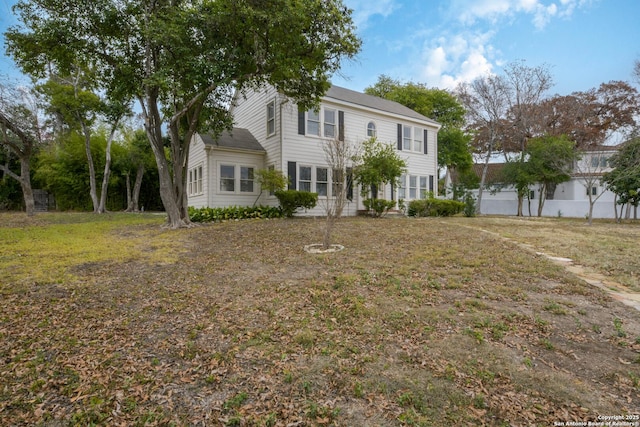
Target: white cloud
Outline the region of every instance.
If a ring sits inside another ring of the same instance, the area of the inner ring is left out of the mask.
[[[475,24],[479,21],[484,21],[493,24],[506,20],[510,20],[522,13],[531,16],[532,22],[537,29],[542,29],[555,17],[570,17],[577,9],[591,4],[594,0],[452,0],[450,13],[458,19],[462,24],[470,26]]]
[[[463,81],[471,81],[476,78],[491,72],[493,68],[492,62],[495,58],[495,51],[489,42],[492,36],[491,32],[477,33],[457,34],[450,37],[443,36],[431,44],[425,46],[422,57],[424,62],[420,71],[420,79],[430,86],[452,89]]]
[[[345,5],[354,11],[352,17],[357,28],[361,30],[367,27],[369,19],[373,16],[378,15],[386,17],[395,11],[398,7],[394,0],[345,0]]]

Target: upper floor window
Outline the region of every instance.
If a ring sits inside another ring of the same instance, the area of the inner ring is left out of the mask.
[[[427,141],[426,139],[427,131],[423,128],[406,125],[398,124],[398,141],[397,150],[410,151],[427,154]]]
[[[336,135],[336,110],[332,109],[324,109],[324,136],[328,138],[334,138]]]
[[[369,122],[367,125],[367,137],[377,137],[376,126],[374,122]]]
[[[312,110],[307,112],[307,134],[315,135],[320,136],[320,112],[318,111]]]
[[[608,157],[604,156],[593,156],[591,159],[591,167],[594,168],[598,168],[598,167],[602,168],[606,168],[608,165]]]
[[[267,136],[269,136],[275,134],[276,121],[275,118],[275,100],[270,101],[266,106],[267,110]]]

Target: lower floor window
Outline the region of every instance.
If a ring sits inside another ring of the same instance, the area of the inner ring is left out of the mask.
[[[203,166],[199,166],[188,171],[188,195],[195,195],[202,194],[203,190]]]
[[[220,174],[219,172],[220,192],[231,192],[254,193],[255,187],[255,168],[250,166],[246,166],[226,164],[220,164],[219,168]]]
[[[240,192],[248,192],[252,193],[254,190],[254,168],[252,167],[240,166]]]
[[[319,196],[327,196],[328,188],[328,169],[319,167],[316,170],[316,191]]]
[[[235,165],[220,165],[220,191],[229,192],[235,192]]]
[[[299,172],[299,183],[298,187],[299,191],[311,192],[311,166],[301,166]]]
[[[418,192],[417,183],[417,176],[415,176],[411,175],[410,177],[409,175],[409,198],[412,199],[417,199],[418,197],[417,190]]]

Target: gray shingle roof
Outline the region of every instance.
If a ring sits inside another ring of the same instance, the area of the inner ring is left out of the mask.
[[[206,145],[212,146],[218,148],[231,148],[254,151],[265,152],[265,150],[251,133],[247,129],[239,128],[233,128],[231,132],[227,131],[223,132],[216,140],[210,134],[201,134],[201,138]]]
[[[374,109],[394,114],[407,116],[412,118],[429,122],[438,126],[437,122],[399,103],[363,93],[336,86],[331,86],[325,97],[343,101]]]

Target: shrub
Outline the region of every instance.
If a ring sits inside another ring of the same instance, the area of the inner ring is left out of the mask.
[[[464,206],[463,213],[465,217],[475,217],[476,213],[476,200],[471,193],[467,192],[465,195],[464,200]]]
[[[373,216],[380,217],[384,215],[387,211],[395,206],[395,202],[393,200],[377,199],[364,199],[363,204],[367,210],[371,211]]]
[[[207,207],[201,208],[188,207],[188,211],[191,222],[218,222],[228,220],[259,219],[276,218],[283,218],[283,211],[278,207],[261,206],[251,207],[246,207],[233,206],[221,208],[211,208]]]
[[[427,199],[414,200],[409,203],[408,210],[408,215],[417,217],[440,216],[452,216],[462,212],[465,207],[465,203],[459,201],[439,199],[431,197]]]
[[[278,198],[282,212],[285,217],[293,217],[294,213],[300,208],[311,209],[316,206],[318,197],[317,193],[293,190],[282,190],[275,192],[275,196]]]

